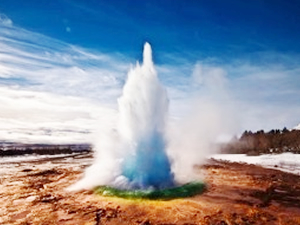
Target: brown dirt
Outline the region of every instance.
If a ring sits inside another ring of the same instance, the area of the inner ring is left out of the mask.
[[[195,169],[203,174],[208,187],[207,191],[203,194],[190,198],[165,201],[153,201],[129,200],[97,196],[88,191],[72,193],[63,190],[82,176],[83,169],[93,161],[90,155],[82,155],[64,159],[60,158],[49,160],[1,164],[0,179],[0,224],[43,224],[47,225],[56,224],[99,224],[158,224],[162,225],[181,224],[210,224],[214,225],[239,224],[300,224],[300,177],[279,171],[252,165],[214,161],[210,161],[205,165]]]

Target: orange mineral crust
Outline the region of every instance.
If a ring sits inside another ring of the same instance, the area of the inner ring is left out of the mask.
[[[300,224],[300,180],[298,176],[271,169],[266,169],[258,166],[207,160],[206,165],[195,167],[196,172],[203,177],[207,185],[207,190],[202,194],[190,198],[176,199],[165,201],[133,200],[95,195],[92,191],[69,192],[64,189],[82,177],[84,168],[92,163],[92,154],[79,155],[53,158],[49,159],[1,163],[0,182],[0,224],[84,224],[225,224]]]

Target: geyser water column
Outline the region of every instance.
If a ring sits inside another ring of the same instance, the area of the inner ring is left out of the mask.
[[[166,90],[160,83],[152,59],[152,53],[150,44],[144,44],[143,61],[142,65],[138,64],[129,71],[127,80],[124,86],[122,96],[118,99],[119,109],[118,127],[104,126],[104,131],[99,134],[99,142],[95,142],[96,156],[95,161],[85,172],[85,176],[78,182],[66,189],[70,191],[76,191],[84,189],[94,189],[95,193],[110,196],[117,196],[127,198],[162,199],[167,199],[191,196],[201,193],[205,188],[204,183],[198,182],[192,182],[180,186],[175,182],[171,167],[171,163],[166,152],[167,144],[165,137],[165,129],[169,103]],[[173,156],[174,160],[179,159]]]
[[[68,188],[68,190],[78,190],[94,188],[95,193],[107,196],[117,196],[126,198],[159,199],[169,199],[181,197],[186,197],[201,193],[205,189],[205,185],[200,182],[192,182],[179,186],[174,180],[174,176],[171,169],[171,163],[166,153],[167,143],[165,137],[165,129],[168,110],[168,97],[165,89],[160,83],[152,59],[151,47],[147,42],[144,46],[143,59],[142,65],[138,64],[129,71],[127,80],[124,86],[122,96],[118,99],[119,109],[119,122],[117,128],[103,133],[99,141],[99,145],[95,145],[98,153],[94,164],[86,170],[85,177],[75,184]]]
[[[168,109],[168,100],[166,91],[159,81],[153,64],[152,57],[151,47],[147,42],[144,47],[142,66],[137,63],[136,67],[129,71],[128,78],[123,90],[123,94],[119,100],[119,113],[120,117],[118,133],[121,143],[123,154],[120,173],[111,186],[100,186],[95,189],[95,193],[101,194],[107,196],[116,196],[126,198],[153,199],[169,199],[192,196],[201,193],[205,190],[205,185],[201,182],[192,182],[179,186],[175,183],[173,175],[171,171],[171,163],[166,153],[165,126]]]
[[[127,153],[124,157],[121,168],[122,176],[126,181],[126,189],[162,189],[174,186],[174,177],[171,171],[171,163],[166,153],[165,126],[168,109],[168,97],[165,89],[160,83],[152,59],[152,51],[149,43],[145,43],[143,54],[143,65],[137,63],[136,67],[129,71],[127,80],[123,90],[123,95],[118,99],[120,120],[119,123],[119,134]]]

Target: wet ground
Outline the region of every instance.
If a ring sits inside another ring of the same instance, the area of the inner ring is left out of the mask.
[[[299,176],[275,170],[262,168],[258,166],[209,160],[206,165],[195,168],[203,176],[208,186],[207,190],[204,194],[189,198],[165,201],[129,200],[97,196],[88,191],[72,193],[63,190],[81,177],[85,167],[91,164],[93,160],[91,154],[74,154],[61,156],[51,158],[31,159],[27,161],[20,160],[16,162],[0,160],[0,224],[84,224],[162,224],[166,225],[177,224],[210,224],[214,225],[237,224],[300,224],[300,181]]]

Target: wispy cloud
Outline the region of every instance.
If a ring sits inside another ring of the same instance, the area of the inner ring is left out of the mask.
[[[285,126],[289,128],[293,128],[297,124],[300,119],[300,101],[299,97],[300,91],[300,66],[296,62],[300,60],[300,56],[292,54],[285,54],[265,52],[254,55],[250,58],[238,59],[233,59],[224,63],[208,63],[204,61],[198,63],[195,67],[196,71],[199,65],[207,69],[202,69],[204,75],[212,78],[204,78],[200,76],[201,80],[214,78],[212,83],[217,89],[220,81],[227,83],[227,93],[229,93],[241,120],[241,128],[254,130],[263,129],[283,128]],[[213,71],[213,75],[209,74]]]
[[[108,107],[106,107],[94,101],[83,98],[67,96],[35,91],[21,90],[19,88],[5,87],[0,87],[0,102],[1,106],[0,115],[0,136],[1,140],[5,140],[27,142],[37,142],[50,143],[57,142],[61,143],[90,142],[94,139],[93,131],[98,130],[97,124],[101,124],[114,123],[116,111]]]
[[[0,24],[4,25],[5,26],[12,26],[13,24],[12,20],[8,18],[5,14],[1,14],[0,12]]]
[[[91,131],[96,129],[95,124],[107,122],[115,114],[116,100],[121,94],[121,88],[125,80],[130,61],[121,55],[107,54],[88,50],[61,42],[57,40],[13,26],[12,22],[8,27],[7,17],[2,16],[0,27],[0,101],[1,108],[0,117],[0,139],[21,141],[66,142],[78,142],[91,141]]]
[[[79,47],[67,44],[36,33],[31,32],[15,27],[8,27],[2,26],[0,32],[0,74],[1,82],[9,83],[12,85],[17,85],[21,88],[25,86],[31,90],[48,91],[68,95],[91,97],[99,99],[110,94],[115,94],[114,98],[120,93],[120,89],[125,79],[129,63],[120,56],[103,54],[98,52],[88,51]]]
[[[96,118],[116,117],[117,99],[121,94],[129,67],[136,60],[117,53],[104,53],[94,50],[89,50],[53,39],[38,33],[28,31],[14,25],[12,21],[4,15],[0,14],[0,97],[1,110],[0,115],[2,134],[0,138],[8,139],[21,130],[28,128],[36,131],[51,129],[54,136],[55,131],[65,130],[65,133],[56,132],[58,140],[67,139],[74,136],[74,129],[81,138],[83,131],[91,131],[89,124],[95,124]],[[201,58],[191,61],[189,57],[183,58],[178,54],[163,53],[161,59],[162,63],[156,66],[160,79],[167,89],[170,99],[170,114],[174,117],[184,117],[193,105],[195,98],[211,99],[224,105],[230,105],[240,117],[235,119],[240,123],[240,132],[244,129],[268,129],[286,127],[290,128],[299,123],[300,119],[300,76],[299,55],[285,54],[273,52],[265,52],[238,59],[231,58],[226,60],[211,58]],[[24,135],[29,139],[36,135]],[[190,57],[196,59],[197,55]],[[88,107],[84,102],[89,102]],[[68,132],[73,135],[68,136]]]
[[[162,79],[172,96],[171,107],[173,112],[180,110],[180,112],[187,112],[188,105],[194,104],[188,99],[197,98],[212,99],[222,105],[227,104],[233,109],[235,113],[234,117],[239,125],[240,132],[246,129],[257,130],[263,129],[268,130],[285,127],[292,128],[298,124],[300,120],[300,67],[298,63],[300,60],[300,55],[292,53],[266,52],[259,52],[246,55],[242,58],[200,58],[195,62],[180,58],[174,59],[175,63],[161,66],[157,69],[163,74]],[[198,58],[194,54],[192,58]],[[177,107],[172,107],[173,103]]]

